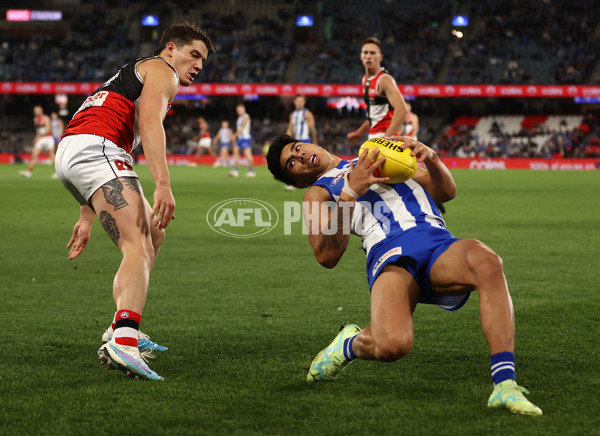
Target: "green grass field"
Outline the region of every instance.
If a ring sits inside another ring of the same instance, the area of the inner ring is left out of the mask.
[[[149,363],[165,382],[135,382],[99,364],[96,353],[102,333],[113,317],[112,280],[121,256],[96,221],[89,246],[77,260],[69,263],[65,246],[78,215],[78,206],[45,165],[37,167],[31,180],[19,176],[20,165],[0,166],[2,249],[0,253],[0,382],[0,435],[87,434],[159,435],[164,434],[305,434],[474,435],[493,434],[588,435],[599,433],[600,389],[600,172],[454,171],[459,196],[447,205],[447,226],[456,236],[482,239],[502,256],[516,311],[518,381],[532,392],[528,397],[543,409],[544,417],[519,416],[485,407],[492,388],[488,352],[479,324],[477,294],[459,311],[450,313],[433,306],[420,305],[415,312],[415,344],[410,356],[392,364],[358,361],[349,366],[336,383],[310,385],[305,382],[307,368],[316,353],[331,341],[341,324],[351,322],[364,326],[369,323],[369,298],[359,240],[355,238],[338,267],[330,271],[318,265],[306,238],[296,226],[291,235],[284,235],[282,224],[262,237],[245,239],[229,238],[212,231],[205,218],[210,206],[230,198],[253,198],[268,202],[282,214],[285,201],[300,201],[302,192],[287,192],[260,167],[255,180],[227,178],[225,169],[172,167],[172,183],[177,203],[176,219],[170,226],[152,277],[142,329],[170,349]],[[149,199],[154,187],[146,167],[137,168]]]

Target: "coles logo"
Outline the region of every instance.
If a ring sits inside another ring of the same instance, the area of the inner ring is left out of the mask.
[[[415,93],[415,88],[413,87],[414,86],[408,85],[404,87],[404,93],[408,95],[414,95]]]
[[[222,201],[212,206],[209,210],[206,216],[207,223],[211,229],[218,233],[229,237],[240,238],[246,238],[257,237],[265,234],[272,230],[277,225],[279,217],[275,208],[268,203],[257,199],[241,198],[235,198]]]

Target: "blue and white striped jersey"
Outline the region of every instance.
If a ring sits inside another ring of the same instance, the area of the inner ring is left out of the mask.
[[[252,135],[251,134],[251,121],[250,117],[246,112],[237,118],[236,124],[236,128],[240,133],[237,139],[242,140],[251,139]],[[246,124],[242,130],[243,122],[246,118],[248,120]]]
[[[310,134],[308,126],[305,118],[306,108],[299,111],[297,110],[292,113],[292,136],[298,139],[299,141],[306,142],[310,141]]]
[[[221,145],[229,145],[231,141],[231,129],[229,128],[221,128],[218,133],[220,140]]]
[[[421,229],[425,227],[434,227],[440,229],[445,229],[445,223],[435,202],[423,187],[410,178],[407,182],[395,184],[373,184],[367,193],[358,198],[352,218],[352,233],[362,237],[363,248],[368,255],[372,248],[387,238],[399,236],[411,229]],[[338,166],[330,170],[318,179],[312,186],[319,186],[325,188],[329,193],[332,199],[337,202],[342,190],[344,182],[344,176],[348,169],[349,161],[342,160]],[[358,157],[353,161],[356,165]]]

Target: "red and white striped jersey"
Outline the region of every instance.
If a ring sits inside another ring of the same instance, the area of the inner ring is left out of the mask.
[[[365,102],[367,105],[367,116],[370,122],[369,135],[381,133],[385,133],[391,122],[394,112],[394,108],[390,105],[389,101],[386,97],[379,94],[378,89],[379,81],[385,74],[394,80],[392,76],[383,68],[375,75],[370,77],[364,76],[362,82],[364,88]]]

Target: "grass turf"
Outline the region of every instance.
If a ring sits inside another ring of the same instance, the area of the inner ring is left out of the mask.
[[[286,236],[281,223],[264,237],[237,240],[217,234],[206,224],[206,214],[212,205],[229,198],[252,198],[269,202],[282,216],[284,201],[301,201],[302,191],[287,192],[260,167],[254,180],[226,178],[226,169],[172,167],[172,183],[178,207],[153,273],[142,329],[170,349],[149,363],[165,382],[135,382],[98,364],[96,351],[114,310],[111,293],[112,279],[120,261],[118,252],[96,221],[90,243],[81,257],[69,263],[65,246],[78,215],[78,206],[46,166],[37,167],[31,180],[19,176],[20,165],[0,166],[2,249],[0,253],[0,345],[0,434],[306,434],[594,434],[600,425],[599,299],[600,235],[598,231],[600,172],[454,171],[459,196],[447,205],[447,227],[458,237],[480,238],[502,256],[517,315],[517,380],[531,391],[530,399],[545,411],[538,419],[485,408],[492,389],[487,346],[480,330],[476,293],[465,307],[452,314],[433,306],[419,305],[415,313],[415,344],[411,354],[397,363],[354,362],[335,383],[310,385],[304,380],[310,360],[332,340],[341,324],[351,322],[364,326],[369,323],[369,298],[364,271],[364,257],[357,237],[335,270],[320,268],[298,226]],[[137,168],[149,199],[154,187],[146,167]]]

